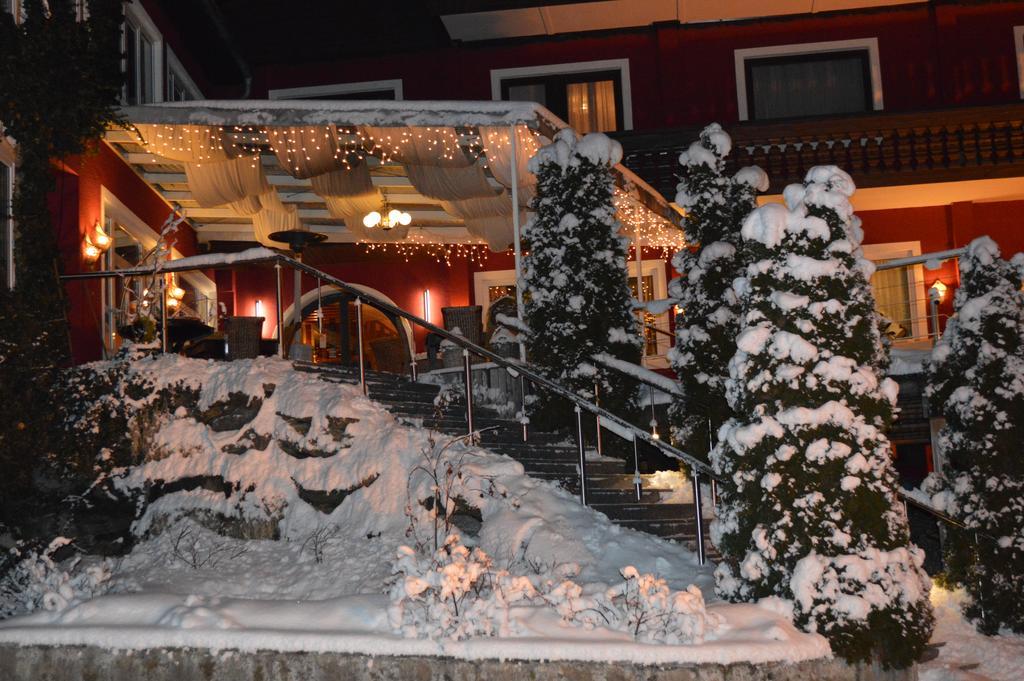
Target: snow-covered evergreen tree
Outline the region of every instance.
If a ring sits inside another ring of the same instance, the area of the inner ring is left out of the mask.
[[[535,214],[523,231],[525,251],[521,284],[525,294],[525,318],[530,331],[527,343],[531,360],[546,376],[588,398],[592,398],[596,382],[600,387],[601,405],[626,416],[634,406],[634,391],[625,375],[595,366],[591,358],[597,353],[605,353],[630,362],[639,363],[641,342],[632,308],[633,298],[628,284],[626,240],[618,235],[620,226],[614,215],[612,166],[622,158],[621,145],[601,133],[592,133],[579,140],[570,128],[558,133],[553,143],[540,149],[530,162],[530,169],[537,177],[537,195],[534,206]],[[539,405],[531,412],[531,420],[541,426],[566,425],[571,415],[566,404],[541,391]]]
[[[938,439],[944,463],[942,474],[927,484],[940,494],[947,511],[969,529],[950,528],[947,537],[947,578],[964,586],[971,597],[964,610],[983,633],[994,634],[1003,626],[1024,634],[1024,456],[1020,455],[1024,435],[1024,295],[1021,291],[1020,257],[1012,264],[1001,259],[998,246],[986,236],[973,240],[959,263],[961,283],[954,300],[956,315],[933,350],[929,370],[928,396],[940,409],[947,422]]]
[[[672,281],[669,292],[684,312],[676,321],[676,345],[670,352],[670,359],[686,395],[674,403],[671,412],[674,441],[686,451],[697,454],[709,452],[709,426],[715,430],[733,414],[726,400],[725,384],[728,377],[728,363],[734,352],[741,305],[732,287],[734,279],[743,275],[745,267],[740,232],[743,221],[756,206],[756,193],[768,189],[768,176],[757,166],[745,167],[731,177],[724,174],[725,160],[731,149],[731,137],[716,123],[706,127],[679,160],[683,168],[683,178],[677,188],[676,203],[686,211],[685,229],[689,242],[698,244],[696,249],[684,248],[673,257],[673,266],[683,276]]]
[[[711,456],[715,472],[727,482],[712,535],[724,558],[715,573],[719,594],[732,600],[749,600],[774,595],[793,600],[797,624],[828,637],[834,652],[850,661],[878,659],[888,666],[904,667],[915,661],[929,638],[934,621],[928,597],[930,582],[922,568],[923,552],[909,545],[907,522],[896,495],[897,480],[885,431],[892,418],[898,387],[879,372],[882,356],[874,302],[867,280],[874,267],[860,256],[861,231],[848,199],[855,189],[849,175],[834,167],[812,167],[802,185],[790,185],[785,191],[786,205],[765,205],[750,215],[741,228],[751,259],[746,278],[735,283],[745,307],[735,357],[730,361],[729,401],[737,416],[720,429],[719,442]]]

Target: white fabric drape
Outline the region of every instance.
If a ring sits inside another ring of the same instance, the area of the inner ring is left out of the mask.
[[[466,167],[474,162],[463,152],[458,135],[453,127],[384,127],[362,126],[361,133],[372,141],[374,154],[400,163],[452,167]]]
[[[247,157],[213,163],[184,163],[188,185],[193,197],[201,207],[219,206],[261,194],[270,189],[261,164],[259,157]]]
[[[241,215],[247,216],[251,216],[260,211],[264,206],[261,201],[261,197],[257,196],[248,196],[244,198],[230,203],[227,206]]]
[[[487,197],[496,195],[498,191],[489,184],[482,168],[477,164],[464,167],[450,167],[407,163],[405,167],[410,181],[417,191],[424,196],[439,200],[460,200],[478,197]]]
[[[142,137],[147,151],[168,159],[180,162],[199,163],[224,161],[241,156],[242,152],[223,132],[221,128],[213,126],[185,125],[136,124],[136,128]]]
[[[374,185],[367,164],[360,164],[349,169],[337,170],[325,174],[314,176],[311,180],[313,191],[324,199],[329,212],[333,217],[341,219],[355,215],[362,216],[369,212],[381,209],[382,197]]]
[[[513,179],[511,175],[511,143],[510,128],[506,126],[480,126],[479,133],[485,152],[489,169],[496,180],[507,188],[511,188],[514,180],[519,184],[518,196],[520,207],[527,207],[536,194],[536,177],[528,170],[528,163],[539,148],[538,138],[525,125],[516,125],[517,152],[516,157],[516,170],[517,177]]]
[[[470,218],[464,220],[467,231],[473,236],[485,240],[492,251],[501,252],[506,250],[513,246],[514,236],[513,221],[511,216],[494,216],[490,217]],[[528,217],[527,212],[520,212],[521,225],[525,224]]]
[[[511,216],[513,212],[509,193],[506,191],[499,195],[485,198],[475,198],[457,201],[442,201],[441,204],[444,210],[453,216],[465,220],[501,216]]]
[[[346,228],[360,241],[385,242],[397,242],[405,240],[408,235],[409,227],[400,225],[388,230],[377,228],[367,229],[362,222],[363,215],[351,215],[344,218]]]
[[[269,235],[278,231],[305,229],[298,218],[296,206],[286,206],[284,211],[263,209],[252,216],[255,237],[262,245],[281,248],[283,244],[270,240]]]
[[[267,136],[272,150],[283,169],[296,178],[305,179],[342,168],[344,164],[335,126],[275,126],[267,128]]]

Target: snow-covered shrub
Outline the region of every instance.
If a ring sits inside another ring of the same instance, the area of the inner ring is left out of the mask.
[[[693,644],[703,642],[707,635],[717,630],[724,622],[720,615],[707,612],[701,590],[692,584],[684,591],[671,591],[664,579],[650,574],[641,574],[631,565],[621,570],[624,582],[609,589],[605,595],[615,619],[614,628],[630,632],[636,640],[667,644]]]
[[[393,569],[394,578],[390,592],[389,621],[395,631],[409,637],[458,640],[478,636],[508,636],[514,633],[509,611],[512,604],[533,598],[537,592],[528,577],[511,575],[507,570],[494,570],[490,557],[479,548],[470,549],[462,545],[458,535],[452,534],[432,555],[425,555],[408,546],[399,547]]]
[[[940,409],[947,422],[939,436],[939,447],[945,462],[942,474],[927,482],[932,492],[939,494],[947,512],[968,528],[949,528],[946,545],[947,580],[964,586],[971,598],[964,610],[983,633],[994,634],[1003,626],[1024,634],[1024,459],[1021,455],[1021,443],[1024,438],[1024,295],[1021,291],[1021,269],[1002,259],[997,245],[986,236],[973,240],[960,260],[961,285],[954,299],[956,314],[933,350],[929,368],[928,396]]]
[[[74,604],[105,593],[109,587],[112,565],[107,559],[83,568],[80,555],[58,564],[54,559],[54,554],[72,541],[62,537],[53,540],[43,551],[22,551],[11,549],[13,564],[0,579],[0,620],[41,609],[51,611],[62,611]]]
[[[706,453],[709,448],[709,419],[715,429],[732,415],[725,393],[729,360],[734,352],[741,311],[740,301],[732,287],[733,280],[745,273],[746,262],[740,231],[744,219],[756,206],[756,193],[768,189],[768,177],[756,166],[743,168],[732,177],[725,174],[725,159],[731,151],[731,137],[717,124],[711,124],[702,131],[699,138],[678,158],[683,170],[675,202],[686,210],[684,227],[689,242],[697,244],[695,249],[685,248],[674,255],[673,266],[683,276],[670,282],[669,293],[683,310],[676,323],[676,345],[670,352],[670,359],[686,395],[676,399],[671,409],[674,439],[683,449],[692,453]]]
[[[618,235],[620,225],[614,215],[612,166],[622,158],[621,145],[601,133],[591,133],[578,142],[572,129],[560,130],[553,143],[540,149],[528,165],[537,178],[536,213],[523,230],[524,250],[522,286],[526,294],[525,321],[530,330],[526,338],[531,361],[543,375],[587,398],[593,397],[595,383],[599,385],[602,407],[627,416],[636,407],[629,378],[592,364],[591,357],[600,352],[634,363],[639,362],[641,342],[633,312],[626,265],[627,241]],[[565,401],[542,392],[531,414],[532,422],[544,428],[568,425],[572,415]]]
[[[836,654],[852,661],[877,659],[887,666],[906,667],[918,657],[928,640],[933,621],[919,552],[908,548],[909,538],[905,516],[896,496],[897,480],[885,431],[891,422],[898,388],[881,370],[885,362],[868,278],[874,267],[860,255],[862,233],[849,201],[855,187],[849,175],[834,167],[814,167],[803,183],[785,188],[786,205],[772,204],[756,209],[741,228],[752,261],[745,278],[736,281],[744,311],[726,394],[737,416],[722,427],[711,458],[715,473],[726,481],[712,535],[724,558],[716,570],[717,591],[729,600],[754,600],[773,595],[794,600],[794,575],[802,560],[814,554],[834,567],[835,577],[821,582],[806,577],[799,585],[809,591],[796,599],[796,624],[825,634]]]

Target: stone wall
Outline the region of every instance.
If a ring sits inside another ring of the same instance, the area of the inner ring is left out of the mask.
[[[139,651],[115,651],[93,647],[16,646],[0,643],[0,679],[7,681],[246,681],[406,681],[642,681],[894,681],[917,681],[916,669],[889,674],[873,668],[853,668],[838,660],[815,660],[792,664],[670,665],[645,666],[628,663],[604,663],[571,661],[529,662],[487,660],[461,660],[437,657],[387,657],[331,653],[210,651],[198,649],[151,649]]]

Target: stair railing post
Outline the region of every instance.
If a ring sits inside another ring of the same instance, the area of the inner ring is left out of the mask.
[[[639,466],[638,443],[635,435],[633,439],[634,451],[634,465],[635,467],[633,481],[636,497],[636,501],[640,502],[642,498],[642,479],[639,470]]]
[[[168,347],[168,341],[167,324],[168,320],[167,313],[167,306],[166,279],[164,275],[161,275],[160,293],[161,299],[161,353],[167,353]]]
[[[595,415],[596,429],[596,449],[599,456],[601,456],[603,451],[602,446],[601,420],[599,415]],[[600,407],[599,394],[599,384],[595,381],[594,388],[594,405]]]
[[[364,395],[368,395],[365,373],[362,324],[362,303],[361,298],[357,296],[355,300],[357,327],[357,346],[360,383],[361,388]]]
[[[410,364],[411,380],[415,383],[418,379],[417,364],[415,357],[416,356],[412,356]]]
[[[520,419],[522,427],[522,439],[524,443],[528,441],[528,420],[526,408],[526,384],[525,379],[521,373],[520,375],[521,406]]]
[[[469,351],[470,350],[463,348],[464,372],[466,395],[466,414],[468,434],[470,435],[470,439],[474,440],[473,405],[473,397],[472,374],[471,359]]]
[[[585,448],[583,427],[582,420],[582,411],[579,405],[575,405],[575,409],[577,424],[577,437],[579,460],[580,484],[580,490],[581,502],[585,507],[587,504],[587,487],[585,467]]]
[[[704,535],[702,507],[702,498],[700,482],[701,475],[698,469],[694,468],[692,477],[694,494],[694,512],[696,536],[696,542],[699,565],[703,566],[706,562],[706,554],[704,540]]]
[[[278,357],[283,359],[285,356],[283,329],[284,322],[282,304],[282,282],[281,263],[274,263],[276,286],[275,290],[276,312],[277,325],[278,347]]]

